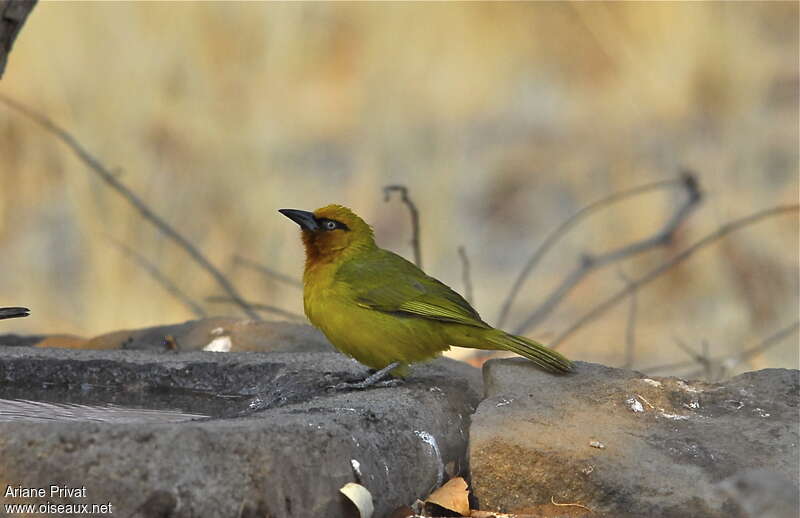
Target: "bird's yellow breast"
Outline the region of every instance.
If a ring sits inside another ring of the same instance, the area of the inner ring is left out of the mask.
[[[335,265],[321,265],[305,271],[304,280],[304,307],[306,315],[314,326],[318,327],[337,349],[371,368],[380,369],[396,361],[407,364],[431,359],[449,347],[440,325],[413,317],[387,313],[364,307],[356,300],[352,290],[347,284],[335,281]]]

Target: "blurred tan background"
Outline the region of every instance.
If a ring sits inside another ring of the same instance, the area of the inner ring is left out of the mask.
[[[492,324],[517,273],[546,233],[583,206],[611,193],[675,175],[681,165],[695,169],[707,198],[668,246],[592,274],[552,315],[529,334],[546,342],[604,297],[623,286],[619,273],[636,277],[731,219],[778,204],[795,203],[798,197],[798,3],[763,3],[297,4],[195,3],[40,3],[31,14],[11,54],[0,91],[43,112],[67,128],[130,187],[223,269],[248,299],[302,314],[301,291],[233,263],[236,253],[299,279],[303,262],[297,227],[276,212],[278,208],[312,209],[333,202],[349,205],[375,226],[379,244],[411,259],[409,217],[400,201],[383,202],[383,185],[406,184],[421,213],[423,260],[427,272],[461,291],[463,286],[456,248],[464,246],[471,262],[476,309]],[[240,314],[233,306],[205,303],[206,297],[220,293],[211,278],[147,223],[53,137],[17,113],[0,106],[0,305],[27,305],[33,316],[3,323],[2,332],[99,334],[107,331],[183,321],[194,315],[111,242],[120,240],[150,260],[212,314]],[[711,357],[736,354],[798,319],[798,218],[793,214],[765,221],[713,245],[644,289],[637,298],[636,368],[691,359],[674,344],[677,338],[696,348],[706,340]],[[573,268],[582,252],[600,253],[653,233],[680,200],[670,191],[642,196],[601,212],[573,231],[545,258],[525,286],[506,327],[512,329]],[[629,305],[625,303],[570,338],[560,350],[576,359],[622,365]],[[736,368],[799,367],[797,333]]]

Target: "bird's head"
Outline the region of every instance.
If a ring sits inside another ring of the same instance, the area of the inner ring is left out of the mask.
[[[279,209],[280,213],[297,223],[301,228],[302,239],[305,247],[307,264],[330,261],[356,250],[375,246],[373,232],[370,226],[348,208],[340,205],[329,205],[311,212],[294,209]]]

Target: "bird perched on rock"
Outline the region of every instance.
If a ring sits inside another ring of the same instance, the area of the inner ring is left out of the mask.
[[[7,319],[21,317],[29,316],[30,312],[29,309],[21,307],[6,307],[4,308],[0,308],[0,319]]]
[[[359,383],[347,385],[353,388],[364,388],[378,382],[389,374],[405,376],[409,364],[430,359],[453,346],[482,349],[511,351],[527,358],[543,369],[557,373],[572,370],[573,364],[560,354],[532,340],[496,329],[485,323],[465,299],[441,282],[429,276],[409,261],[376,245],[371,227],[348,208],[338,205],[330,205],[311,212],[293,209],[282,209],[278,211],[300,225],[306,257],[303,279],[305,313],[311,323],[320,329],[337,349],[378,372]]]

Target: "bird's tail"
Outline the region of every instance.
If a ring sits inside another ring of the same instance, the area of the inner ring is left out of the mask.
[[[557,352],[539,343],[524,337],[513,335],[497,330],[497,333],[492,333],[489,338],[489,342],[501,349],[507,350],[520,355],[530,360],[543,369],[551,372],[560,373],[572,371],[574,367],[573,363],[565,357]]]
[[[6,307],[4,308],[0,308],[0,319],[4,319],[22,317],[29,315],[29,311],[27,308],[19,307]]]

